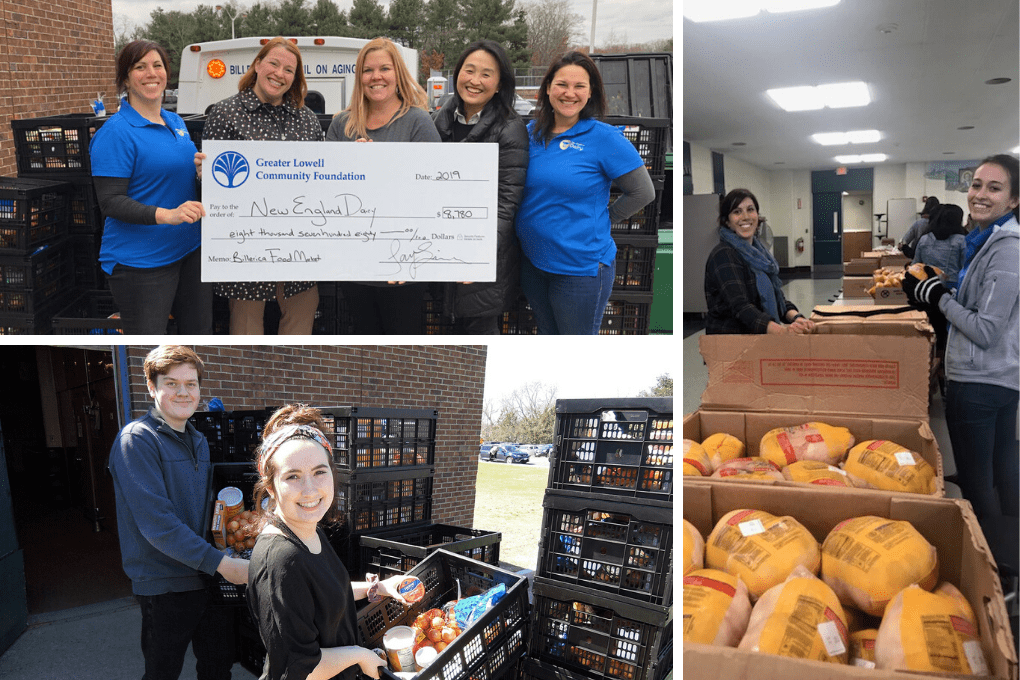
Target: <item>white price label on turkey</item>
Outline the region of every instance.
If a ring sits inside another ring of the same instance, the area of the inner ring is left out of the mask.
[[[817,628],[828,655],[834,657],[846,653],[846,648],[844,644],[837,625],[834,621],[826,621],[817,625]]]
[[[865,668],[874,669],[876,666],[875,662],[866,659],[858,658],[853,660],[853,664],[852,665]]]
[[[908,451],[898,451],[895,455],[897,462],[901,465],[910,465],[912,466],[916,464],[914,457],[912,453]]]
[[[963,648],[973,675],[989,675],[989,670],[979,642],[975,640],[970,640],[963,643]]]
[[[741,522],[738,526],[743,536],[747,537],[759,534],[764,533],[765,529],[760,519],[755,519],[744,522]]]

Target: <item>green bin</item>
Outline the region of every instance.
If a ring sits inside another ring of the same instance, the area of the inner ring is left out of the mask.
[[[650,313],[650,334],[673,334],[673,229],[659,229],[658,234],[658,243],[655,262],[655,272],[653,280],[653,298]]]

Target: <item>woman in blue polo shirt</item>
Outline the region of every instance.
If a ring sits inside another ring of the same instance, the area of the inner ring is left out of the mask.
[[[212,285],[200,282],[200,219],[206,213],[198,199],[198,153],[181,117],[160,107],[167,82],[169,59],[164,48],[153,42],[141,40],[127,44],[116,59],[116,84],[122,96],[119,111],[100,127],[90,145],[93,179],[100,205],[106,219],[99,258],[127,334],[164,334],[170,314],[176,319],[179,333],[202,334],[212,333]]]
[[[539,334],[597,334],[615,279],[616,246],[611,234],[611,220],[620,221],[637,212],[654,198],[654,188],[640,155],[618,129],[600,121],[606,110],[604,87],[597,67],[587,55],[572,51],[553,61],[540,86],[536,119],[529,124],[530,156],[523,198],[517,217],[517,230],[523,252],[521,286],[535,315]],[[610,185],[622,191],[622,196],[609,205]]]

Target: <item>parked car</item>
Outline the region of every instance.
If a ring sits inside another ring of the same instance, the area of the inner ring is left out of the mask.
[[[515,94],[514,110],[521,116],[526,116],[531,114],[536,107],[534,103],[525,99],[518,94]]]
[[[520,451],[526,452],[529,456],[534,456],[538,455],[539,445],[531,444],[523,444],[518,447]]]
[[[506,463],[528,463],[530,459],[529,454],[520,450],[516,444],[508,443],[498,443],[494,452],[490,446],[490,451],[482,454],[481,458],[491,461],[502,461]]]
[[[551,453],[553,449],[553,444],[543,444],[538,446],[538,450],[534,454],[535,457],[548,457]]]

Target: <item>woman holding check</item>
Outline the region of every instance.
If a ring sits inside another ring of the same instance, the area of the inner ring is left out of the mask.
[[[326,134],[326,140],[350,142],[441,142],[440,137],[426,109],[426,95],[409,71],[394,43],[384,38],[375,38],[362,48],[356,60],[356,75],[349,106],[333,119]],[[421,316],[426,284],[342,282],[341,288],[352,317],[356,334],[421,334]]]
[[[323,137],[322,127],[317,118],[303,102],[307,90],[300,51],[295,45],[281,37],[276,37],[263,46],[238,85],[239,93],[218,103],[208,116],[203,132],[203,140],[270,140],[321,141]],[[279,334],[312,334],[314,317],[319,303],[318,289],[314,282],[292,282],[244,282],[215,284],[215,294],[229,298],[230,316],[230,334],[235,335],[262,335],[265,303],[274,299],[279,302],[281,313]]]
[[[168,76],[169,60],[165,49],[156,43],[142,40],[126,44],[116,58],[116,80],[118,91],[123,94],[119,110],[96,133],[90,145],[93,181],[105,221],[99,260],[120,313],[125,334],[165,334],[169,315],[173,314],[180,333],[203,334],[212,333],[212,286],[201,282],[200,221],[206,212],[199,202],[196,165],[200,173],[200,156],[180,116],[161,107]]]

